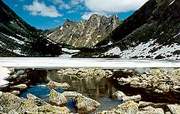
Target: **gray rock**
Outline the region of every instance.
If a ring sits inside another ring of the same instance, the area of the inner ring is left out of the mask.
[[[138,111],[138,113],[136,114],[164,114],[164,110],[161,108],[154,108],[150,106],[149,106],[147,107],[146,107],[142,109],[139,109],[142,111]]]
[[[138,104],[133,101],[128,101],[124,103],[120,105],[119,105],[114,109],[113,110],[115,113],[120,114],[137,114],[138,110]]]
[[[90,98],[88,98],[84,96],[77,96],[75,99],[77,110],[78,108],[78,113],[81,113],[79,114],[84,113],[82,114],[87,113],[88,113],[92,112],[96,110],[96,108],[100,106],[100,103]]]
[[[67,99],[66,98],[63,94],[59,93],[53,89],[50,91],[49,98],[49,102],[54,105],[61,106],[67,103]]]
[[[15,85],[10,88],[15,89],[23,90],[27,88],[28,86],[25,84],[18,84],[20,85]]]
[[[112,94],[113,99],[114,98],[118,98],[116,99],[121,100],[124,102],[129,101],[140,101],[141,99],[141,95],[140,95],[126,96],[122,91],[118,91]]]
[[[17,90],[13,90],[11,93],[15,95],[19,95],[20,93],[21,92]]]
[[[82,96],[82,94],[74,91],[65,91],[61,94],[64,95],[66,97],[70,98],[74,98],[78,96]]]
[[[1,97],[0,98],[0,106],[2,106],[3,112],[7,113],[12,110],[16,110],[21,106],[22,100],[18,97],[10,93],[3,93]]]
[[[60,88],[67,89],[71,86],[67,83],[59,83],[54,81],[50,81],[47,85],[50,89],[57,89]]]
[[[12,110],[7,113],[8,114],[20,114],[14,110]]]

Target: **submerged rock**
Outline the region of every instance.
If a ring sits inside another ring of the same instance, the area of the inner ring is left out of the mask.
[[[56,91],[52,89],[50,92],[49,97],[49,102],[54,105],[61,106],[67,103],[67,99],[66,98],[63,94],[59,93]]]
[[[84,96],[78,96],[75,98],[76,106],[76,107],[78,111],[78,113],[82,114],[89,113],[95,111],[98,106],[100,106],[100,103],[90,98],[88,98]]]
[[[50,89],[57,89],[60,88],[67,89],[71,86],[67,83],[59,83],[54,81],[50,81],[47,85]]]

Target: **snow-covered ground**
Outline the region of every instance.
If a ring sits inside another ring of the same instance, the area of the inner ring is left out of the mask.
[[[120,55],[121,53],[121,51],[119,47],[115,47],[109,50],[110,51],[105,52],[105,55]]]
[[[51,69],[66,68],[96,68],[111,69],[130,68],[141,68],[158,67],[180,67],[180,61],[166,61],[148,60],[130,60],[114,59],[108,58],[110,59],[96,58],[70,58],[66,59],[57,57],[43,58],[38,58],[33,57],[35,58],[0,58],[0,65],[4,67],[21,68],[25,69],[26,68],[47,68]]]
[[[5,79],[9,77],[10,70],[4,67],[1,67],[0,65],[0,87],[7,85],[9,82],[5,80]]]
[[[66,48],[62,48],[62,51],[65,53],[59,56],[61,58],[71,58],[71,57],[79,52],[80,52],[80,50],[70,49]]]

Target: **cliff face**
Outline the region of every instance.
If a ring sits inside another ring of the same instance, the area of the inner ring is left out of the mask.
[[[180,11],[180,1],[178,0],[149,0],[148,2],[127,19],[118,27],[111,33],[109,37],[112,39],[113,43],[110,47],[109,45],[105,46],[97,47],[97,49],[93,50],[93,54],[88,54],[88,55],[96,57],[117,57],[131,59],[129,58],[147,59],[145,58],[156,59],[180,59],[180,50],[179,52],[180,46]],[[98,49],[100,50],[104,49],[105,51],[98,53],[94,51]],[[83,57],[86,53],[82,55]]]
[[[119,22],[118,18],[114,16],[110,17],[101,16],[94,14],[87,20],[79,22],[74,22],[67,20],[62,27],[59,28],[55,30],[47,35],[49,38],[50,39],[55,42],[65,44],[78,48],[89,48],[93,47],[97,44],[105,39],[119,24]]]
[[[47,40],[40,30],[38,30],[33,27],[29,25],[19,17],[5,4],[1,1],[0,2],[0,56],[52,56],[59,55],[61,52],[61,48],[57,45]]]

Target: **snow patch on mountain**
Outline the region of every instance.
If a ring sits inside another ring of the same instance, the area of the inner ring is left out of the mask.
[[[110,51],[105,52],[105,55],[120,55],[121,53],[121,51],[119,47],[115,47],[109,50]]]
[[[64,52],[71,53],[77,53],[81,50],[68,49],[69,48],[62,48],[63,53]]]
[[[151,38],[151,40],[145,43],[141,43],[135,47],[132,47],[126,50],[120,51],[120,48],[116,47],[115,47],[104,53],[105,56],[110,55],[110,56],[114,55],[118,55],[123,59],[128,59],[133,58],[144,59],[148,58],[159,59],[169,59],[173,60],[180,59],[180,54],[179,56],[178,52],[180,48],[180,45],[176,43],[169,45],[161,45],[158,43],[156,43],[156,40],[152,40]]]
[[[2,34],[8,38],[12,39],[13,41],[21,45],[24,45],[25,43],[25,42],[18,39],[12,36],[4,34],[5,33],[0,33]]]

